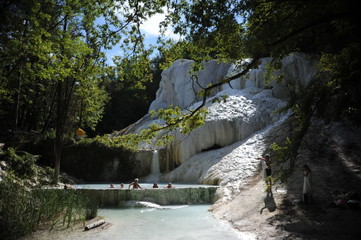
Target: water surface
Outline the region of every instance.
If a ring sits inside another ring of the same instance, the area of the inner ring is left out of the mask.
[[[100,209],[97,215],[105,217],[106,221],[112,224],[109,228],[103,231],[93,231],[84,232],[84,238],[78,238],[81,239],[108,240],[112,239],[137,240],[201,240],[227,240],[246,239],[241,237],[241,234],[235,231],[227,222],[215,219],[208,210],[211,205],[192,205],[190,206],[176,207],[171,205],[174,209],[131,208],[127,209],[114,208],[112,209]]]
[[[110,183],[108,184],[81,184],[75,185],[76,188],[91,189],[109,189],[110,187]],[[212,185],[192,184],[181,184],[177,183],[175,184],[171,184],[176,188],[189,188],[208,187],[217,187],[219,186]],[[148,189],[152,188],[153,184],[154,183],[141,183],[142,182],[139,183],[142,188],[146,188]],[[159,188],[165,188],[167,185],[167,183],[158,183]],[[120,189],[120,183],[113,183],[113,184],[116,189]],[[128,189],[128,187],[130,183],[124,183],[124,189]]]

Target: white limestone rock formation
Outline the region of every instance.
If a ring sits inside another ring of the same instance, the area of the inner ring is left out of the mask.
[[[182,59],[174,62],[174,64],[168,69],[162,72],[162,79],[158,90],[156,94],[156,98],[150,106],[149,111],[153,110],[157,110],[161,108],[167,109],[170,105],[177,106],[183,109],[200,100],[197,94],[201,89],[199,85],[191,79],[189,72],[194,61]],[[198,82],[202,87],[206,87],[207,85],[216,83],[226,75],[231,64],[219,63],[215,60],[204,63],[205,69],[198,73]],[[217,89],[214,94],[218,92]]]
[[[229,85],[228,84],[222,85],[222,90],[228,89],[232,87],[238,89],[245,89],[250,87],[265,88],[270,88],[274,97],[279,98],[288,98],[290,88],[294,88],[297,92],[301,88],[305,88],[311,80],[316,71],[316,67],[317,59],[302,53],[294,53],[288,56],[287,56],[281,60],[281,69],[273,73],[274,76],[280,76],[280,78],[273,79],[269,82],[265,79],[267,70],[267,65],[273,59],[269,58],[265,58],[261,59],[261,63],[257,69],[252,69],[249,73],[242,77],[231,81]],[[234,63],[230,68],[227,75],[231,76],[236,74],[240,71]]]
[[[259,162],[254,158],[261,156],[267,147],[265,139],[270,137],[275,126],[280,126],[288,117],[289,113],[278,114],[277,111],[286,104],[289,89],[293,87],[295,91],[306,86],[315,72],[315,60],[303,54],[292,54],[282,60],[282,68],[274,74],[279,74],[283,76],[282,80],[278,82],[274,80],[270,82],[265,82],[266,70],[266,64],[272,59],[264,58],[257,69],[251,70],[247,75],[222,86],[214,97],[228,95],[227,102],[208,102],[206,106],[209,112],[205,125],[185,136],[176,131],[174,141],[161,150],[164,154],[159,157],[162,180],[169,182],[180,182],[214,184],[220,184],[222,195],[226,196],[238,191],[243,182],[251,178],[260,167]],[[199,91],[199,87],[196,91],[188,73],[192,61],[186,60],[177,60],[173,66],[162,74],[162,78],[156,99],[152,104],[149,111],[168,107],[169,105],[192,108],[197,107],[200,102],[194,103],[197,99],[195,92]],[[220,64],[213,61],[206,64],[206,70],[199,74],[200,83],[204,86],[210,83],[214,83],[226,75],[230,76],[238,71],[234,65]],[[134,125],[131,130],[136,132],[157,120],[145,116],[139,123]],[[154,145],[143,147],[153,149]]]
[[[208,109],[208,113],[205,124],[188,135],[184,135],[179,132],[175,133],[175,140],[167,147],[168,153],[168,158],[172,160],[177,167],[195,154],[211,149],[224,147],[247,138],[256,132],[279,120],[280,114],[274,113],[287,103],[280,99],[274,98],[270,89],[263,90],[259,88],[248,88],[243,90],[235,89],[230,89],[222,91],[215,96],[224,95],[228,96],[227,102],[219,102],[211,103],[212,97],[206,105]]]
[[[236,142],[228,146],[222,148],[195,154],[176,169],[163,176],[164,181],[192,183],[197,183],[220,186],[216,193],[216,197],[215,202],[220,203],[229,200],[234,196],[239,193],[242,188],[251,181],[254,176],[258,173],[261,167],[260,161],[256,158],[263,155],[267,148],[270,141],[275,138],[275,135],[283,135],[288,129],[286,122],[290,115],[290,112],[286,112],[274,123],[254,133],[249,137],[241,141]]]

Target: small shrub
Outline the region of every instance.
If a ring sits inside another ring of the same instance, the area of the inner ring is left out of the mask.
[[[92,219],[96,217],[97,217],[98,206],[99,204],[98,200],[95,197],[91,196],[84,196],[85,202],[85,219],[87,220]]]
[[[35,164],[39,157],[40,156],[30,154],[30,153],[22,151],[17,151],[13,148],[10,148],[2,154],[2,158],[6,161],[10,168],[15,174],[16,176],[21,178],[30,177],[34,176],[36,173],[36,168]]]

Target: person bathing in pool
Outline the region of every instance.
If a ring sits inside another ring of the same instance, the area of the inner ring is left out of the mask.
[[[138,178],[135,178],[134,182],[130,183],[128,187],[128,190],[132,185],[132,189],[144,189],[139,185],[139,181]]]

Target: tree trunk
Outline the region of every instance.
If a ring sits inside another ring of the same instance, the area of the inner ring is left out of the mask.
[[[54,178],[54,183],[58,183],[60,171],[60,167],[62,151],[62,137],[58,137],[58,134],[56,134],[57,136],[55,140],[54,147],[54,158],[55,162],[54,167],[55,167]]]
[[[105,222],[105,220],[99,220],[86,226],[85,229],[87,231],[96,227],[103,225]]]
[[[21,85],[22,85],[21,77],[19,76],[18,80],[16,93],[15,96],[14,111],[13,124],[12,129],[13,127],[13,134],[17,134],[16,133],[18,129],[19,110],[20,98]]]
[[[60,170],[60,166],[62,151],[63,143],[63,139],[65,124],[65,109],[63,97],[63,83],[60,79],[58,82],[57,91],[57,107],[56,128],[56,133],[54,145],[54,166],[55,170],[54,177],[54,182],[57,183],[59,179]]]

